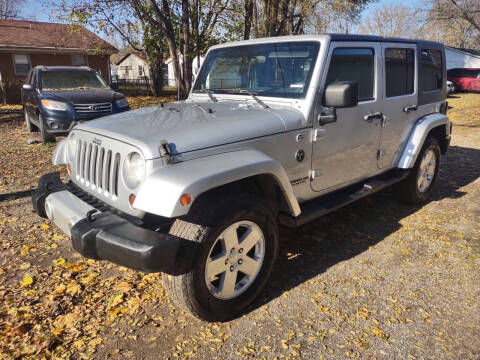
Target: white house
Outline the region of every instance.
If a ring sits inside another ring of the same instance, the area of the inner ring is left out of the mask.
[[[116,64],[116,74],[111,75],[118,75],[118,79],[138,80],[143,79],[149,79],[149,69],[147,63],[146,58],[144,54],[139,52],[130,52],[121,58]]]
[[[446,63],[447,69],[456,68],[480,68],[480,51],[468,49],[456,48],[447,46],[445,49],[446,55]]]
[[[176,83],[174,73],[174,68],[173,63],[171,58],[168,58],[165,62],[166,68],[167,66],[167,70],[168,71],[164,72],[164,81],[167,86],[175,87]],[[205,58],[205,56],[200,56],[200,66],[198,66],[198,57],[195,57],[192,64],[192,72],[195,78],[196,74],[197,75],[200,68]],[[182,66],[183,62],[183,57],[179,54],[180,66]]]

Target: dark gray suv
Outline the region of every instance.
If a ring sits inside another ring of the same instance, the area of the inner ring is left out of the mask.
[[[27,129],[32,132],[40,131],[43,143],[54,142],[56,136],[67,135],[72,128],[77,122],[91,120],[104,116],[129,110],[129,105],[124,95],[112,90],[101,76],[95,70],[88,68],[49,66],[37,66],[28,73],[26,81],[22,89],[22,101]]]

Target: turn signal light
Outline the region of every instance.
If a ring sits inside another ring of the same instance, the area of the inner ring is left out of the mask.
[[[70,177],[72,171],[71,170],[71,166],[68,162],[67,167],[67,172]]]
[[[133,203],[135,202],[136,196],[135,194],[130,194],[129,197],[129,203],[132,208],[133,208]]]
[[[191,203],[192,199],[190,195],[191,194],[186,193],[182,195],[180,199],[180,202],[182,206],[187,206]]]

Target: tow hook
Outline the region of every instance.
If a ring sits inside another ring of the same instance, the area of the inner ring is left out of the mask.
[[[86,215],[86,218],[88,222],[93,222],[97,219],[94,216],[94,214],[98,211],[95,209],[91,209],[93,210],[89,210]]]

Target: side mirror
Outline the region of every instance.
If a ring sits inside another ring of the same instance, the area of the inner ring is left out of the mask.
[[[113,82],[110,84],[110,88],[114,91],[118,92],[119,88],[118,82]]]
[[[29,84],[23,84],[22,89],[23,87],[23,90],[29,91],[34,90],[33,85]]]
[[[353,107],[358,104],[358,83],[350,81],[344,81],[340,82],[336,82],[332,83],[325,88],[324,99],[324,105],[330,108],[344,108]]]

